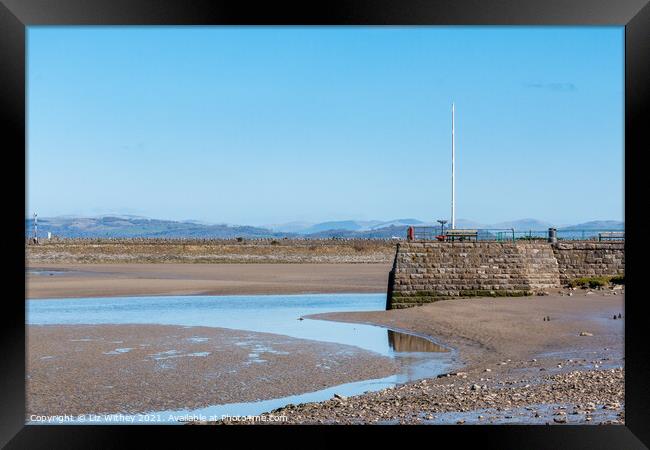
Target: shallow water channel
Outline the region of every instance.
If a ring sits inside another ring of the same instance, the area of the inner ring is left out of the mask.
[[[125,297],[27,300],[27,321],[28,325],[61,324],[145,324],[216,327],[277,334],[298,338],[352,345],[392,358],[400,368],[400,373],[384,378],[360,381],[287,397],[253,402],[222,404],[194,410],[160,411],[147,413],[135,418],[134,423],[175,423],[184,419],[255,415],[287,405],[326,400],[337,394],[348,396],[379,390],[409,381],[435,376],[448,370],[455,361],[456,353],[424,337],[376,326],[307,319],[299,320],[305,315],[330,312],[383,310],[385,306],[385,294],[311,294],[307,295],[203,296]],[[108,415],[104,420],[96,419],[93,423],[123,423]]]

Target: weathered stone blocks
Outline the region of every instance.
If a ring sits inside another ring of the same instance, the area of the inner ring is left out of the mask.
[[[452,297],[491,296],[510,296],[529,295],[539,290],[558,287],[574,278],[598,275],[616,275],[624,273],[624,242],[563,242],[554,244],[538,242],[416,242],[414,243],[399,243],[389,281],[387,304],[388,309],[415,305]]]

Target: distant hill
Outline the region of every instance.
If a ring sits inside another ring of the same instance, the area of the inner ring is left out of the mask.
[[[606,220],[608,221],[591,221],[579,224],[563,227],[559,229],[564,231],[579,230],[609,230],[607,229],[616,230],[624,230],[624,222],[618,221]]]
[[[316,233],[312,233],[307,235],[303,235],[304,237],[314,239],[337,238],[379,239],[390,239],[394,237],[403,238],[405,237],[408,226],[404,225],[402,226],[393,225],[372,230],[360,231],[355,231],[342,229],[334,230],[326,230]]]
[[[286,223],[280,224],[274,224],[268,225],[262,226],[275,232],[300,233],[314,225],[315,223],[298,221]]]
[[[456,222],[456,228],[465,229],[472,229],[489,228],[493,228],[493,226],[483,224],[472,220],[462,219],[457,219]],[[446,228],[448,225],[450,224],[446,224]]]
[[[91,218],[68,217],[42,218],[38,219],[39,236],[45,236],[49,232],[58,237],[71,238],[97,238],[101,237],[120,238],[144,237],[151,238],[208,238],[263,237],[282,237],[288,235],[284,233],[277,233],[267,229],[249,226],[232,226],[223,224],[217,225],[188,222],[152,219],[126,216],[106,216]],[[27,237],[32,233],[33,225],[33,219],[27,219],[25,232]]]
[[[275,232],[290,232],[305,235],[317,235],[331,231],[342,232],[354,231],[359,232],[364,232],[394,226],[414,225],[423,224],[419,219],[408,218],[406,219],[396,219],[388,221],[372,220],[363,221],[357,220],[330,221],[313,224],[304,222],[291,222],[284,224],[266,226]]]
[[[498,223],[486,228],[504,228],[508,229],[513,228],[517,231],[537,231],[546,230],[551,227],[553,227],[553,223],[538,220],[536,219],[527,218],[518,220]]]
[[[405,219],[397,219],[390,221],[382,222],[372,227],[371,226],[371,230],[375,230],[388,227],[402,227],[412,225],[422,225],[425,223],[417,219],[411,218]]]
[[[363,229],[369,224],[358,221],[348,220],[346,221],[336,221],[324,222],[313,225],[310,227],[301,231],[301,234],[311,234],[325,231],[330,230],[337,230],[358,231]],[[374,225],[374,222],[370,223]]]
[[[357,221],[353,220],[324,222],[316,224],[300,222],[264,227],[222,224],[212,224],[196,221],[175,221],[123,215],[110,215],[97,217],[84,217],[64,216],[38,219],[39,236],[44,237],[49,232],[58,237],[69,238],[202,238],[229,239],[238,237],[249,238],[306,238],[310,239],[341,238],[379,239],[404,238],[409,225],[440,227],[436,222],[426,223],[417,219],[397,219],[389,221]],[[552,224],[534,219],[526,219],[489,225],[484,225],[471,220],[459,219],[456,224],[457,228],[483,229],[488,228],[514,228],[518,231],[545,231]],[[560,228],[557,231],[570,232],[574,230],[624,230],[624,223],[619,221],[592,221]],[[25,236],[30,236],[33,229],[33,219],[25,219]]]

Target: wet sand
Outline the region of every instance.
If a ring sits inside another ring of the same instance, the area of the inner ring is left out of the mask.
[[[460,299],[443,301],[413,308],[385,311],[329,313],[308,316],[319,319],[372,324],[393,327],[431,336],[443,343],[457,349],[467,369],[508,359],[526,359],[543,352],[568,351],[579,353],[607,347],[623,356],[624,330],[624,320],[612,320],[613,315],[621,313],[624,317],[624,295],[614,295],[609,291],[587,293],[583,290],[572,291],[573,296],[550,295],[546,296]],[[583,331],[594,336],[578,336]],[[542,320],[548,316],[550,321]]]
[[[533,297],[454,299],[413,308],[388,311],[331,313],[309,316],[316,319],[373,324],[431,336],[438,342],[458,350],[461,362],[449,376],[412,383],[375,393],[285,408],[273,413],[286,415],[289,423],[582,423],[622,423],[624,419],[624,296],[621,291],[580,289]],[[322,292],[384,292],[389,267],[381,264],[301,265],[267,264],[245,265],[120,264],[74,265],[57,264],[39,267],[68,272],[54,276],[30,275],[27,280],[29,298],[133,295],[250,294]],[[153,362],[135,350],[113,356],[124,357],[125,365],[106,364],[103,353],[118,348],[66,351],[68,374],[58,372],[44,360],[30,361],[42,376],[29,384],[38,387],[33,398],[57,398],[37,407],[59,413],[57,405],[68,403],[95,407],[113,399],[107,412],[137,410],[154,404],[156,409],[198,407],[230,401],[246,401],[249,390],[238,385],[239,377],[225,378],[226,384],[204,381],[213,366],[200,366],[211,357],[170,358],[193,363],[170,372],[168,377],[152,378]],[[292,361],[275,356],[269,360],[283,363],[270,375],[283,374],[279,389],[261,381],[259,367],[254,367],[242,378],[254,384],[252,399],[277,397],[307,390],[303,387],[320,384],[326,375],[308,368],[318,365],[311,349],[332,344],[310,343],[313,347],[303,355],[298,348]],[[346,361],[349,372],[335,375],[323,382],[330,386],[354,380],[377,377],[386,368],[370,353],[368,363],[356,357]],[[178,336],[169,341],[169,328],[183,331],[183,327],[135,326],[126,335],[134,337],[134,345],[118,344],[130,348],[152,339],[164,339],[156,344],[157,351],[178,350]],[[90,391],[79,392],[77,383],[87,377],[122,379],[133,370],[142,375],[111,395],[92,395],[104,388],[95,380]],[[213,336],[216,344],[225,346],[221,357],[216,349],[213,364],[242,364],[250,352],[229,354],[227,334]],[[47,340],[45,334],[37,347],[41,356],[54,356],[44,351],[64,339],[78,327],[51,326],[31,328],[64,333]],[[98,326],[95,331],[122,341],[125,326]],[[256,334],[226,329],[228,333]]]
[[[395,388],[353,397],[281,408],[271,413],[288,416],[286,423],[460,423],[483,423],[588,424],[624,422],[624,295],[607,290],[590,292],[579,290],[554,295],[519,298],[483,298],[443,301],[415,308],[376,312],[329,313],[310,316],[321,319],[374,324],[401,328],[433,336],[440,342],[458,349],[462,362],[455,371],[441,377],[403,385]]]
[[[47,325],[27,327],[27,414],[48,415],[108,414],[117,413],[131,414],[165,410],[193,409],[219,404],[269,399],[318,390],[349,382],[388,376],[399,371],[391,359],[352,346],[318,342],[271,334],[219,328],[152,325]]]
[[[211,295],[333,293],[377,293],[386,291],[390,264],[194,264],[53,264],[30,265],[26,283],[26,294],[28,299],[117,296],[174,295]],[[34,270],[43,271],[54,271],[53,276],[46,273],[32,274]]]

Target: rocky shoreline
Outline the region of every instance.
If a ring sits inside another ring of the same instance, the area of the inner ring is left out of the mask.
[[[285,416],[282,421],[263,421],[257,423],[302,424],[545,424],[549,425],[570,424],[624,424],[624,369],[620,367],[589,369],[587,366],[607,363],[600,359],[594,364],[585,360],[545,360],[541,366],[533,360],[516,364],[506,371],[486,368],[482,371],[458,372],[382,390],[348,398],[338,395],[325,402],[290,405],[272,411],[262,416]],[[544,365],[556,363],[554,369],[544,369]],[[228,424],[236,422],[219,421],[212,424]],[[237,421],[243,425],[247,421]]]
[[[534,424],[541,425],[584,424],[624,424],[624,294],[611,290],[594,291],[569,289],[547,295],[518,299],[459,299],[406,309],[378,312],[336,313],[311,316],[320,319],[367,323],[398,328],[431,336],[459,351],[463,363],[453,373],[347,398],[339,394],[324,402],[286,406],[262,415],[268,417],[282,417],[282,421],[258,421],[254,423],[291,424]],[[221,420],[210,424],[247,424],[247,420],[231,421]]]

